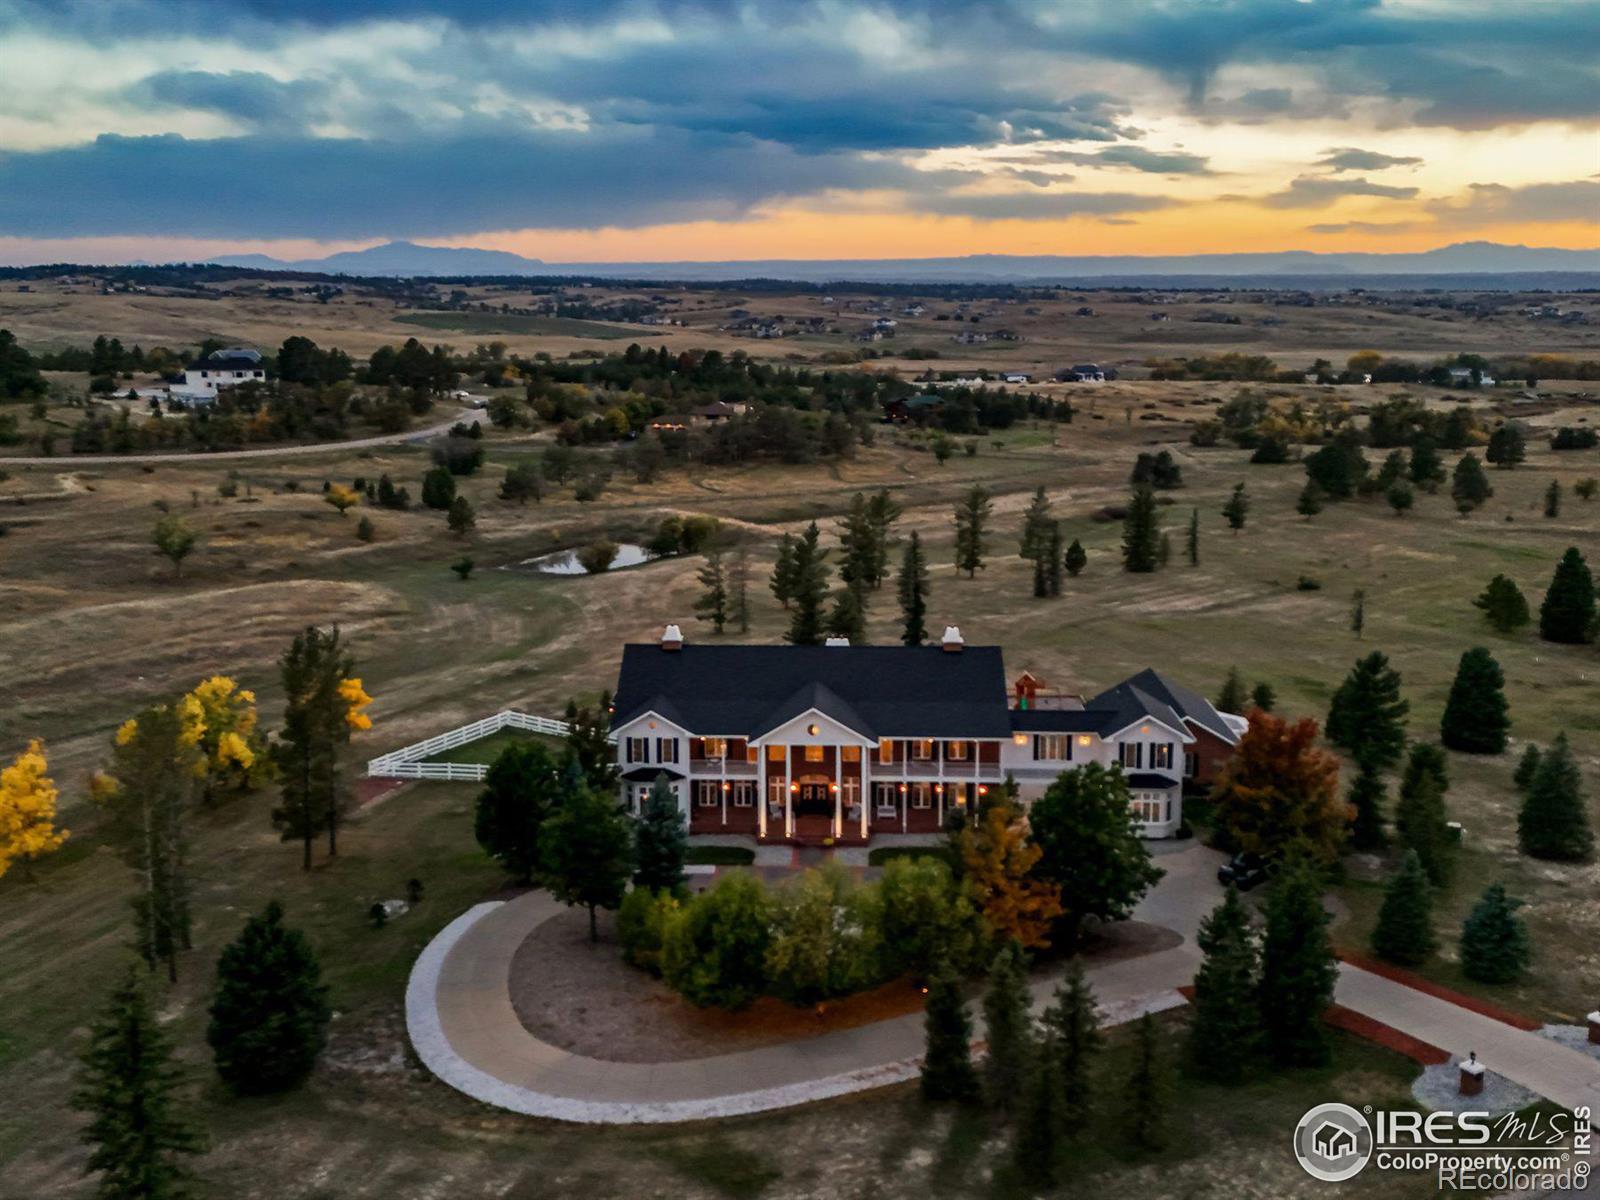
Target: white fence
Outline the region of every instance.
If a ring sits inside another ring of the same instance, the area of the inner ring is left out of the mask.
[[[367,776],[372,777],[461,781],[481,781],[489,768],[484,764],[421,761],[440,753],[478,740],[508,728],[563,738],[569,733],[569,725],[565,722],[508,710],[504,710],[491,716],[370,760],[367,765]]]

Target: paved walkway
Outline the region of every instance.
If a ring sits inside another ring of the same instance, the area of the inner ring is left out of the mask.
[[[538,1040],[519,1024],[506,984],[512,956],[533,929],[563,910],[547,893],[534,891],[509,902],[478,905],[447,926],[420,955],[407,988],[407,1023],[412,1042],[425,1065],[448,1084],[486,1103],[527,1115],[589,1123],[642,1123],[696,1120],[772,1110],[915,1078],[924,1041],[921,1012],[823,1036],[702,1059],[651,1064],[610,1062],[578,1055]],[[1564,1105],[1600,1105],[1600,1063],[1529,1032],[1518,1030],[1346,964],[1336,990],[1339,1003],[1463,1057],[1474,1049],[1490,1069]],[[1199,921],[1219,897],[1213,872],[1221,856],[1191,843],[1159,858],[1168,875],[1134,913],[1138,919],[1173,929],[1185,938],[1178,947],[1096,968],[1089,973],[1106,1025],[1185,1003],[1175,989],[1191,981],[1199,959],[1193,940]],[[1042,1007],[1054,982],[1047,979],[1034,983],[1035,1007]]]

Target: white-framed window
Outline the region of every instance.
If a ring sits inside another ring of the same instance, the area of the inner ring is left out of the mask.
[[[1171,802],[1158,793],[1150,792],[1137,792],[1132,797],[1132,809],[1137,819],[1148,824],[1159,823],[1170,818]]]
[[[1128,769],[1140,769],[1143,765],[1143,743],[1137,742],[1122,742],[1119,747],[1119,756],[1121,765]]]
[[[931,784],[923,782],[910,785],[910,804],[913,809],[928,809],[932,807],[933,790]]]
[[[873,792],[876,815],[880,817],[891,817],[896,815],[898,810],[898,796],[895,784],[878,782],[873,784]]]
[[[1069,734],[1034,734],[1033,739],[1033,760],[1071,761],[1072,757],[1072,740]]]
[[[628,761],[634,763],[647,763],[649,759],[649,739],[644,737],[628,737],[626,744],[626,752]]]
[[[768,780],[768,800],[769,804],[779,809],[784,805],[786,797],[784,780],[780,777]]]
[[[818,745],[808,745],[804,747],[804,761],[808,763],[822,763],[825,759],[825,747]]]
[[[1198,758],[1193,754],[1184,754],[1182,776],[1187,779],[1192,779],[1196,777],[1198,766]]]
[[[972,749],[969,742],[958,740],[956,741],[947,741],[945,747],[947,760],[957,762],[966,762]]]
[[[842,805],[847,809],[854,807],[860,802],[860,783],[859,779],[845,778],[841,784]]]
[[[752,780],[740,780],[732,783],[731,799],[734,806],[740,808],[748,808],[754,806],[756,793],[756,783]]]
[[[632,787],[633,799],[633,811],[642,814],[648,801],[651,790],[651,784],[637,784]]]
[[[930,739],[916,739],[911,742],[911,759],[918,761],[931,761],[934,755],[934,741]]]
[[[707,759],[726,759],[728,746],[726,738],[714,737],[703,738],[703,756]]]
[[[892,739],[884,738],[879,741],[877,751],[878,763],[883,764],[890,763],[895,759]]]
[[[718,806],[720,802],[720,785],[715,781],[702,780],[695,783],[696,797],[696,802],[699,807],[705,808]]]
[[[679,748],[678,738],[656,738],[657,761],[661,763],[677,763],[679,759],[678,746]]]
[[[842,761],[848,763],[858,763],[861,759],[861,747],[852,745],[846,745],[841,748]]]
[[[1150,747],[1150,768],[1155,769],[1170,769],[1173,764],[1173,743],[1169,742],[1153,743]]]

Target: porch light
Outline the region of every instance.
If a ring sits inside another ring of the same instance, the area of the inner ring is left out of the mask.
[[[830,791],[835,792],[839,790],[838,783],[828,785],[830,786]]]
[[[1087,735],[1080,735],[1078,739],[1079,746],[1088,746],[1091,744],[1092,740],[1091,736]]]
[[[1028,742],[1028,734],[1019,732],[1013,735],[1013,741],[1016,746],[1025,746]]]
[[[1150,733],[1150,726],[1147,724],[1140,727],[1140,733]]]
[[[899,790],[902,794],[906,792],[907,786],[903,783],[899,785]]]
[[[729,792],[731,785],[725,781],[722,785],[722,790],[725,792]]]
[[[986,785],[980,785],[978,791],[980,796],[988,795],[988,789]]]
[[[797,793],[799,789],[799,785],[796,781],[790,784],[790,792]]]

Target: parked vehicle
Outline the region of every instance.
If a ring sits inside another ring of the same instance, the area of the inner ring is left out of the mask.
[[[1258,855],[1251,853],[1240,853],[1218,868],[1217,875],[1219,883],[1225,885],[1231,884],[1243,893],[1250,890],[1268,878],[1268,864]]]

